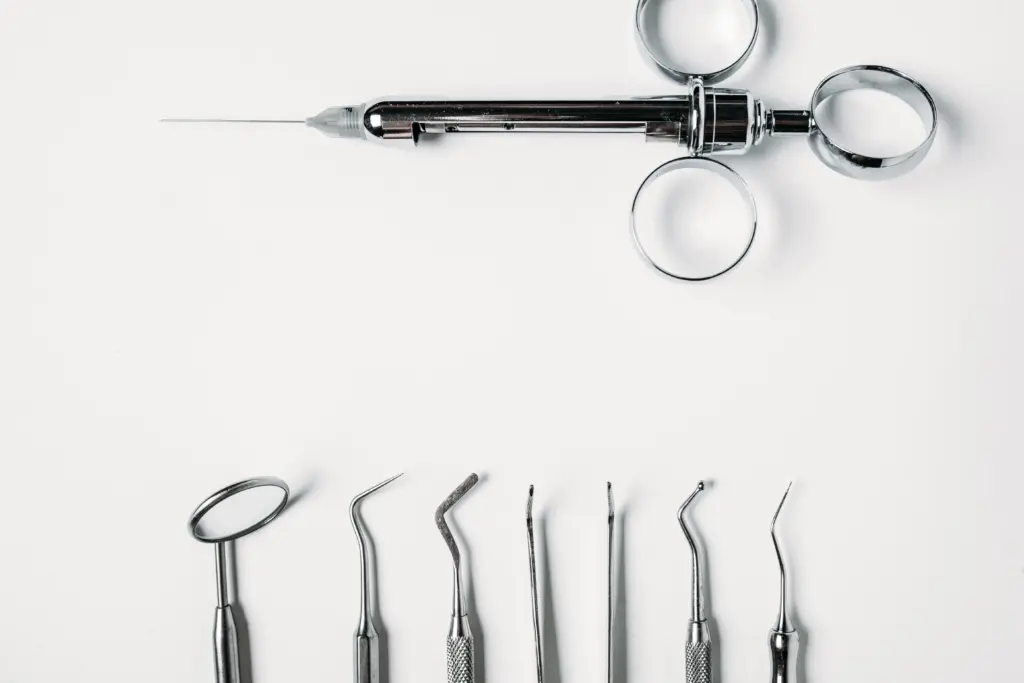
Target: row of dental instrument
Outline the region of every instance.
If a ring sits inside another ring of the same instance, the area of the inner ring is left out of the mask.
[[[274,477],[259,477],[234,484],[213,494],[197,507],[190,519],[189,530],[197,540],[215,545],[218,602],[214,631],[214,646],[217,683],[240,683],[238,636],[231,604],[228,563],[228,545],[268,524],[286,508],[290,492],[286,483]],[[450,627],[447,639],[447,683],[475,683],[478,664],[471,625],[469,599],[464,587],[460,549],[446,521],[446,513],[478,483],[479,477],[472,473],[440,503],[433,518],[453,560],[453,595]],[[353,646],[353,683],[381,683],[380,644],[372,612],[367,532],[358,511],[362,500],[398,478],[398,474],[354,496],[349,507],[350,520],[358,542],[360,566],[360,608]],[[702,558],[685,516],[690,504],[705,487],[703,480],[678,509],[677,518],[692,555],[690,615],[685,651],[687,683],[713,683],[712,638],[705,609]],[[787,487],[771,521],[770,533],[780,568],[780,610],[769,635],[771,662],[771,683],[797,683],[798,634],[788,615],[786,569],[774,528],[789,492]],[[607,483],[607,583],[606,662],[607,683],[614,683],[615,615],[615,504],[611,482]],[[539,604],[533,511],[534,487],[530,485],[526,508],[526,523],[537,683],[544,683],[543,640]],[[255,499],[257,507],[242,522],[238,511]]]

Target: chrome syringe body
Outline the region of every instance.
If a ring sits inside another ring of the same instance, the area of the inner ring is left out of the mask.
[[[687,93],[679,96],[591,100],[414,100],[388,99],[357,105],[330,108],[306,120],[306,124],[332,137],[359,138],[389,142],[417,142],[422,135],[492,132],[635,133],[644,135],[646,139],[673,142],[687,148],[690,154],[741,153],[761,142],[766,135],[791,133],[807,135],[812,128],[810,111],[789,110],[767,111],[761,101],[745,90],[705,87],[697,80],[690,83]]]

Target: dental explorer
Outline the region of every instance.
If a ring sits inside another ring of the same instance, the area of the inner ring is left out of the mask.
[[[356,495],[352,500],[349,507],[349,516],[358,544],[360,567],[360,606],[359,619],[353,640],[353,663],[354,683],[380,683],[379,639],[371,613],[371,606],[367,549],[367,537],[365,526],[357,512],[359,505],[366,497],[402,476],[401,472]]]
[[[536,670],[538,683],[544,683],[543,668],[542,643],[540,629],[539,602],[538,591],[533,516],[534,486],[530,484],[526,512],[526,520],[528,551],[528,557],[532,604],[532,615],[535,645]]]
[[[474,643],[468,615],[468,602],[465,595],[462,579],[460,552],[445,518],[445,514],[479,481],[478,474],[472,473],[440,504],[435,513],[435,522],[452,555],[453,567],[453,598],[452,619],[447,641],[447,667],[448,683],[475,683],[475,664]]]
[[[789,493],[792,483],[789,484],[773,517],[770,529],[772,540],[779,565],[780,575],[780,600],[778,617],[769,637],[769,643],[771,658],[771,683],[798,683],[797,662],[799,647],[799,636],[795,627],[791,622],[788,615],[787,584],[785,566],[775,530],[776,522]]]
[[[686,666],[686,683],[712,683],[712,641],[709,627],[705,616],[701,560],[700,554],[685,520],[685,512],[692,501],[705,487],[704,481],[699,481],[696,488],[678,509],[677,519],[690,548],[692,564],[691,573],[691,612],[688,637],[685,650]]]

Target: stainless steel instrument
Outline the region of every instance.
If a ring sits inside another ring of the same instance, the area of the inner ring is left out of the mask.
[[[401,473],[387,479],[360,493],[353,498],[349,507],[350,520],[358,543],[360,567],[360,606],[359,619],[353,640],[353,665],[354,683],[380,683],[380,652],[379,637],[372,618],[367,547],[368,541],[365,526],[358,514],[359,505],[366,497],[402,476]]]
[[[532,615],[535,645],[536,670],[538,683],[543,683],[544,675],[541,632],[540,627],[539,602],[537,579],[536,557],[534,536],[533,513],[534,486],[530,484],[526,512],[526,519],[529,572],[531,588],[532,608]]]
[[[218,491],[202,502],[190,516],[189,531],[200,542],[215,544],[217,591],[217,605],[214,624],[214,646],[216,683],[240,683],[239,645],[237,628],[231,600],[227,553],[227,545],[267,525],[281,513],[288,503],[289,489],[285,482],[275,477],[259,477],[236,483]]]
[[[615,536],[614,531],[615,511],[612,484],[607,482],[607,512],[608,534],[607,557],[607,605],[606,674],[608,683],[612,683],[614,676],[614,643],[615,557]],[[534,488],[532,484],[529,489],[526,511],[526,519],[529,573],[531,586],[532,612],[535,646],[536,673],[538,683],[544,683],[543,651],[540,619],[533,517]]]
[[[712,639],[705,613],[702,577],[703,573],[700,553],[684,517],[686,510],[694,499],[705,487],[702,480],[679,508],[677,518],[691,550],[692,561],[691,588],[691,615],[686,650],[686,683],[713,683]],[[769,635],[769,644],[771,659],[771,683],[798,683],[797,672],[797,661],[799,646],[798,634],[788,615],[787,588],[785,567],[775,531],[776,522],[790,490],[791,483],[783,496],[772,520],[770,531],[780,570],[780,604],[778,617]]]
[[[607,483],[607,502],[608,510],[607,514],[608,530],[607,575],[607,663],[606,661],[608,683],[614,683],[614,618],[615,584],[614,550],[615,540],[615,506],[611,481]]]
[[[530,100],[384,99],[346,106],[330,107],[309,119],[271,120],[264,122],[304,124],[332,137],[414,145],[422,136],[488,132],[501,133],[635,133],[650,141],[670,142],[682,147],[687,156],[661,164],[641,183],[635,195],[630,214],[630,232],[640,254],[656,270],[675,279],[692,281],[712,279],[734,268],[751,248],[757,225],[756,205],[746,184],[734,170],[707,155],[743,153],[774,136],[802,136],[808,138],[812,151],[829,167],[852,178],[889,179],[915,168],[931,147],[937,127],[937,107],[927,90],[910,76],[885,66],[861,65],[835,70],[817,85],[806,109],[771,109],[747,90],[713,87],[740,68],[752,52],[761,25],[757,0],[740,0],[750,13],[750,36],[742,53],[728,65],[698,74],[672,61],[644,29],[652,2],[639,0],[635,12],[635,31],[642,51],[658,70],[686,87],[683,91],[660,97],[577,100]],[[637,206],[645,190],[663,174],[684,169],[706,170],[723,178],[737,190],[750,218],[743,249],[731,262],[698,272],[670,267],[658,261],[645,246],[636,225]],[[873,89],[887,92],[907,102],[920,117],[926,133],[918,144],[904,153],[891,156],[866,155],[842,147],[815,121],[815,111],[836,94],[859,89]],[[170,121],[234,122],[257,123],[254,119],[164,119]]]
[[[474,643],[468,615],[468,602],[464,589],[461,570],[461,555],[444,516],[479,480],[477,474],[472,473],[440,504],[435,513],[435,522],[451,553],[453,564],[453,598],[452,619],[447,641],[447,661],[448,683],[475,683],[475,656]]]
[[[776,522],[791,488],[791,483],[786,490],[773,517],[770,529],[773,544],[779,565],[780,575],[780,599],[778,616],[768,639],[771,656],[771,683],[798,683],[797,661],[799,650],[799,635],[788,614],[787,583],[785,566],[775,530]]]
[[[685,520],[685,511],[697,495],[706,488],[701,480],[692,494],[682,503],[677,514],[678,521],[691,550],[692,565],[691,570],[691,614],[685,653],[686,661],[686,683],[712,683],[712,640],[709,626],[704,613],[703,574],[700,554]]]

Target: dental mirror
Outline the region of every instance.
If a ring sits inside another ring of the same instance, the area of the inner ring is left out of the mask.
[[[273,521],[286,507],[290,493],[289,488],[283,480],[273,477],[259,477],[238,482],[218,491],[202,502],[190,516],[189,531],[200,542],[215,544],[217,591],[217,606],[214,629],[214,646],[217,683],[240,683],[238,635],[229,595],[226,544],[254,532]]]

